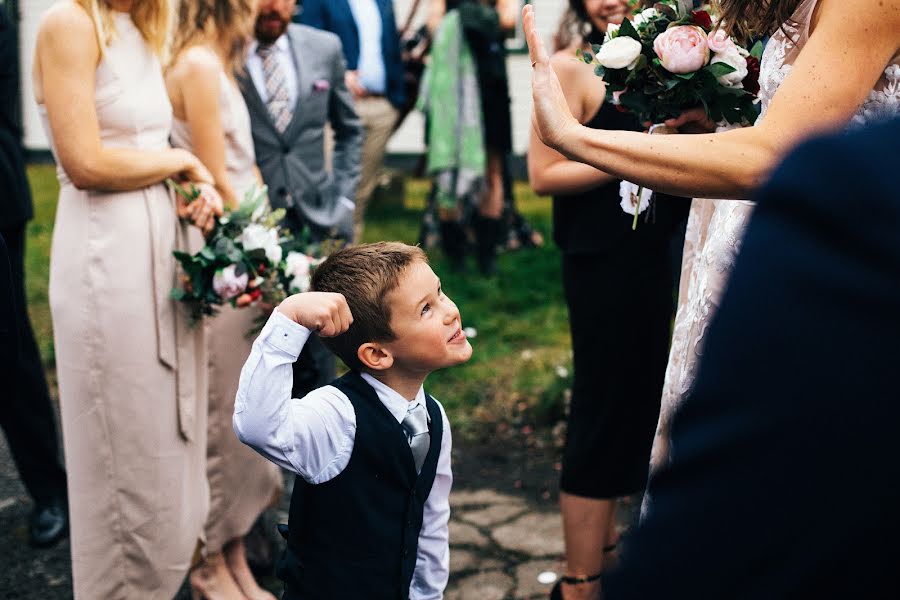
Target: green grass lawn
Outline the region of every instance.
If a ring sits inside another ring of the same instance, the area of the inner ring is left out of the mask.
[[[558,252],[551,242],[541,248],[504,253],[499,260],[499,276],[489,279],[482,278],[473,267],[463,275],[452,273],[438,250],[431,252],[432,265],[442,279],[444,289],[460,308],[464,325],[477,328],[477,337],[471,341],[475,351],[467,365],[432,374],[426,388],[445,405],[457,433],[485,431],[498,423],[541,424],[553,422],[562,414],[563,398],[570,385],[571,353],[566,311],[560,279]],[[35,218],[29,225],[26,264],[29,307],[36,336],[52,376],[53,360],[52,328],[47,297],[50,245],[58,189],[53,166],[35,165],[28,168],[35,204]],[[364,241],[393,240],[416,243],[428,182],[420,180],[407,180],[403,206],[374,203],[368,214]],[[536,196],[525,183],[516,186],[517,206],[530,222],[549,239],[550,229],[550,199]]]

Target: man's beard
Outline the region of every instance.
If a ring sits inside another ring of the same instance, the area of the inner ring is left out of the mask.
[[[254,31],[255,36],[258,41],[265,44],[270,44],[275,42],[285,31],[289,23],[289,20],[284,20],[277,13],[271,12],[258,15],[255,26]],[[281,26],[273,27],[270,25],[276,19]],[[265,21],[266,25],[261,24]]]

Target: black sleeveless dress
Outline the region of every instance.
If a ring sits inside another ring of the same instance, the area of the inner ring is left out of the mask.
[[[633,216],[622,211],[618,180],[583,193],[553,197],[554,240],[561,250],[564,289],[569,311],[574,360],[574,383],[560,487],[563,492],[590,498],[613,498],[641,491],[645,486],[651,447],[657,423],[668,351],[675,291],[673,247],[680,251],[690,200],[657,194],[648,209],[640,215],[637,230],[632,232]],[[593,128],[640,131],[635,117],[619,112],[613,105],[604,103],[587,126]]]

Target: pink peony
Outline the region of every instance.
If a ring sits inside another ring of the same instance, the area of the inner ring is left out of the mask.
[[[685,74],[698,71],[709,62],[710,53],[706,34],[701,28],[690,25],[671,27],[658,36],[654,42],[654,50],[659,58],[663,67],[674,74]]]
[[[708,45],[710,50],[716,53],[727,53],[729,50],[736,49],[736,45],[724,29],[718,28],[709,35],[707,39]]]
[[[240,295],[247,287],[249,280],[248,272],[240,275],[236,275],[236,265],[232,264],[215,272],[212,285],[214,290],[222,299],[227,301]]]

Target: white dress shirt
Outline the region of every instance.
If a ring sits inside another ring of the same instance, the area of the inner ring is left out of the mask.
[[[297,359],[311,332],[275,310],[253,344],[250,355],[242,370],[236,399],[233,426],[239,439],[275,463],[298,474],[309,483],[318,484],[331,480],[343,471],[351,457],[356,429],[356,416],[351,402],[343,392],[330,385],[319,388],[300,399],[291,399],[293,379],[292,365]],[[449,575],[449,494],[452,483],[450,425],[442,406],[438,402],[443,422],[443,432],[435,479],[424,506],[423,524],[419,534],[416,565],[410,588],[410,600],[441,600]],[[374,389],[379,399],[399,423],[413,404],[425,404],[425,393],[421,387],[412,403],[391,388],[367,374],[362,374],[363,379]]]
[[[297,68],[290,43],[286,34],[282,34],[273,45],[273,53],[280,64],[284,73],[290,107],[293,112],[298,98],[298,77]],[[266,87],[262,59],[257,52],[260,43],[254,39],[250,44],[246,62],[246,66],[255,87],[264,104],[268,102],[268,95]]]
[[[376,0],[349,0],[351,11],[359,33],[360,52],[357,68],[359,80],[363,87],[370,93],[382,95],[386,93],[386,70],[382,48],[382,33],[383,29],[382,16]]]

